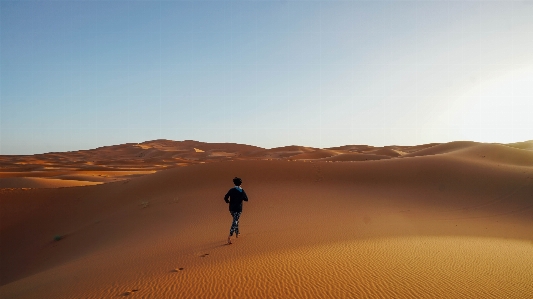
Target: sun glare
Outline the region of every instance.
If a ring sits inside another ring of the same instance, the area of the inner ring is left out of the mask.
[[[533,129],[530,113],[533,109],[533,88],[531,82],[533,78],[533,67],[524,67],[501,74],[495,72],[494,75],[489,74],[471,86],[462,94],[452,101],[451,114],[451,126],[461,132],[456,132],[465,139],[483,142],[512,142],[531,139],[531,133]]]

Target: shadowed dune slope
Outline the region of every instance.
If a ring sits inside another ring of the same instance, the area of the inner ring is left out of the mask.
[[[42,189],[0,189],[0,298],[108,298],[126,296],[146,298],[507,298],[533,298],[533,287],[529,281],[533,274],[533,178],[532,151],[494,144],[458,144],[428,147],[429,154],[371,161],[329,163],[324,161],[242,160],[192,164],[101,185]],[[230,245],[224,245],[232,221],[223,198],[235,176],[241,177],[250,201],[245,203],[240,222],[241,236]],[[366,154],[345,153],[327,159]]]
[[[289,159],[294,160],[318,159],[326,158],[338,155],[340,151],[326,150],[323,149],[319,149],[312,152],[306,152],[292,156],[289,157]]]
[[[317,148],[301,146],[293,145],[289,146],[287,146],[272,148],[267,150],[267,151],[272,152],[312,152],[316,150],[317,150]]]
[[[333,150],[337,150],[353,152],[362,152],[371,150],[376,149],[376,147],[367,145],[343,145],[345,146],[333,147],[328,148],[326,149]]]
[[[400,154],[394,150],[389,148],[380,148],[382,149],[377,149],[369,151],[363,152],[366,154],[371,154],[383,156],[396,157],[400,156]]]

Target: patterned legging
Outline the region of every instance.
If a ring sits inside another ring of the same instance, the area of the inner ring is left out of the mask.
[[[239,231],[238,224],[241,213],[242,212],[236,212],[230,211],[231,215],[232,215],[233,219],[230,231],[229,236],[232,236],[235,231],[236,235],[240,234],[239,233]]]

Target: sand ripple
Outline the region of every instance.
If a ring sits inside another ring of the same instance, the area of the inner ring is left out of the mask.
[[[239,259],[212,265],[190,269],[189,275],[177,277],[175,283],[163,278],[162,285],[179,284],[180,298],[316,298],[478,298],[533,298],[533,287],[530,282],[533,272],[533,245],[527,242],[496,239],[445,237],[411,237],[356,241],[298,249],[280,253],[274,253]]]
[[[359,240],[297,248],[276,252],[237,256],[233,254],[239,244],[214,248],[208,257],[202,258],[196,254],[163,259],[154,251],[130,261],[129,265],[110,262],[105,269],[84,268],[84,273],[75,273],[80,269],[79,265],[65,266],[31,277],[26,281],[34,291],[39,292],[39,281],[66,279],[62,287],[47,291],[45,298],[107,298],[123,296],[134,298],[533,298],[533,286],[530,281],[533,276],[533,246],[532,242],[491,238],[451,237],[401,237]],[[20,288],[26,279],[2,287],[3,298],[21,298]],[[78,281],[74,284],[74,277],[81,274],[90,277],[90,281]],[[178,271],[172,271],[178,261],[189,265]],[[170,264],[166,268],[160,261],[165,260]]]

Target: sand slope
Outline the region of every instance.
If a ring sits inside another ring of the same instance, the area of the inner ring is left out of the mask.
[[[68,187],[100,184],[101,182],[90,181],[86,180],[66,179],[45,178],[35,177],[16,177],[12,178],[0,178],[0,188],[49,188]]]
[[[0,189],[0,298],[105,298],[127,296],[143,298],[499,298],[528,298],[533,296],[533,286],[528,282],[533,273],[533,152],[502,145],[472,143],[444,145],[418,156],[356,162],[261,160],[255,157],[197,163],[94,186],[40,189]],[[231,178],[237,175],[244,179],[243,187],[249,195],[240,223],[242,236],[231,245],[224,245],[231,220],[222,197],[231,186]],[[347,152],[334,157],[361,154]],[[281,153],[303,151],[280,149]]]
[[[528,140],[530,141],[519,142],[508,144],[506,145],[508,146],[518,148],[518,149],[533,150],[533,140]]]
[[[341,154],[323,159],[321,160],[328,161],[362,161],[375,160],[388,159],[392,157],[385,155],[384,155],[357,153],[343,153],[345,154]]]
[[[404,155],[404,157],[413,157],[430,155],[434,155],[448,153],[459,150],[463,149],[468,148],[477,144],[478,143],[467,141],[457,141],[443,144],[439,144],[432,146],[423,148],[419,150],[409,152],[408,154]]]
[[[312,152],[306,152],[292,156],[291,155],[290,160],[311,160],[327,158],[335,156],[339,154],[342,154],[342,152],[330,150],[316,150]]]

